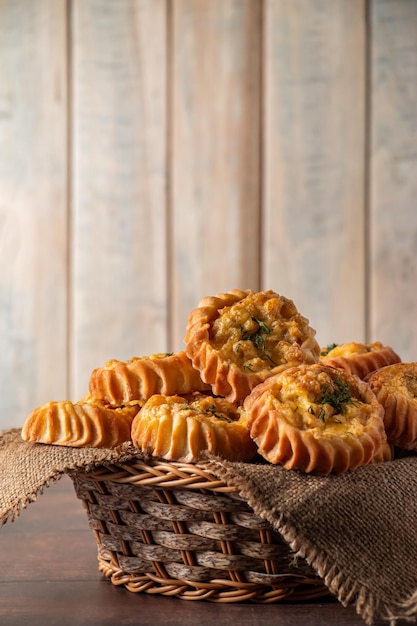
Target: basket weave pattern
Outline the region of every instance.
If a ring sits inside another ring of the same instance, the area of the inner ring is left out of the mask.
[[[300,601],[328,595],[328,591],[324,584],[304,561],[294,561],[294,556],[280,534],[273,530],[268,522],[259,518],[234,489],[212,475],[203,465],[155,461],[103,467],[88,473],[78,472],[72,475],[77,496],[84,504],[90,525],[97,541],[99,569],[115,585],[124,585],[129,591],[168,595],[190,600],[204,599],[219,602],[236,602],[248,600],[260,603],[271,603],[286,599]]]

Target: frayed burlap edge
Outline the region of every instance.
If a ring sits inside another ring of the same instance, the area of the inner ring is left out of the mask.
[[[261,494],[252,483],[249,488],[246,480],[236,475],[233,470],[223,463],[214,460],[207,463],[207,468],[215,475],[229,486],[233,486],[258,516],[269,522],[274,529],[278,531],[294,553],[294,559],[302,558],[309,564],[323,581],[330,593],[345,607],[350,604],[354,604],[358,615],[370,626],[374,623],[376,618],[389,622],[390,626],[396,626],[399,621],[415,622],[417,617],[417,591],[409,598],[403,602],[390,607],[376,597],[365,585],[361,584],[345,575],[335,563],[323,552],[319,553],[307,538],[300,536],[298,529],[286,520],[283,515],[274,516],[273,512],[260,506]],[[393,607],[397,609],[394,613]]]
[[[20,516],[21,512],[27,508],[29,504],[36,502],[39,496],[43,494],[45,489],[49,488],[52,485],[60,480],[65,473],[66,472],[58,473],[51,476],[41,485],[35,490],[17,501],[13,507],[0,513],[0,526],[13,522]]]
[[[334,595],[343,606],[354,604],[358,615],[370,626],[374,623],[376,617],[389,622],[390,626],[396,626],[398,621],[415,622],[417,615],[417,593],[403,603],[397,605],[397,612],[393,613],[393,607],[389,607],[374,595],[366,586],[346,576],[337,565],[331,563],[327,555],[322,552],[318,553],[314,546],[306,539],[298,536],[297,530],[283,519],[274,519],[255,506],[251,506],[257,514],[270,522],[273,527],[280,532],[284,539],[295,553],[295,557],[301,557],[314,569],[318,576],[322,579],[332,595]]]
[[[8,522],[14,522],[27,507],[41,496],[45,489],[53,485],[65,475],[69,475],[73,472],[79,470],[87,472],[101,466],[127,462],[139,456],[138,451],[128,442],[114,449],[82,448],[73,448],[41,444],[30,442],[23,442],[20,437],[20,429],[14,428],[0,433],[0,450],[17,443],[20,449],[19,454],[16,458],[16,465],[10,464],[10,459],[3,461],[2,474],[0,478],[0,489],[4,488],[7,480],[17,483],[20,477],[13,474],[18,469],[27,469],[27,476],[20,490],[18,485],[8,504],[2,502],[0,513],[0,526]],[[31,454],[37,450],[45,451],[45,457],[51,458],[51,462],[44,462],[38,469],[37,473],[31,474],[34,465],[31,465]],[[6,468],[9,475],[5,475]],[[27,453],[23,453],[26,447]]]

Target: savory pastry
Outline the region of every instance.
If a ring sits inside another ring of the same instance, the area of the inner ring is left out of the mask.
[[[206,297],[201,300],[199,306],[190,313],[185,336],[186,354],[190,358],[195,369],[199,370],[203,381],[210,384],[215,395],[222,396],[233,402],[242,400],[259,383],[284,369],[304,363],[317,363],[320,353],[320,347],[315,338],[315,331],[310,327],[307,319],[300,314],[292,301],[271,291],[258,292],[233,290],[227,293]]]
[[[395,450],[394,446],[388,443],[388,441],[382,445],[380,449],[376,452],[372,461],[374,463],[385,462],[389,461],[394,460],[395,456]]]
[[[34,410],[27,418],[23,426],[21,434],[24,440],[47,444],[75,447],[100,447],[113,448],[131,439],[131,422],[139,409],[138,405],[119,408],[108,408],[92,398],[73,403],[68,400],[48,403]]]
[[[251,461],[256,453],[256,447],[246,427],[240,420],[239,408],[223,398],[218,398],[197,393],[186,396],[174,396],[154,395],[144,405],[133,421],[131,434],[133,444],[142,451],[151,455],[169,460],[181,461],[189,463],[198,461],[203,456],[209,453],[234,461]]]
[[[322,350],[320,361],[324,364],[343,369],[363,379],[370,373],[382,367],[402,361],[390,346],[383,345],[380,341],[366,344],[355,342],[348,343],[339,345],[334,344]]]
[[[393,364],[380,369],[370,375],[367,380],[377,399],[384,408],[384,422],[388,441],[399,448],[407,450],[417,450],[417,363],[413,362]]]
[[[209,385],[203,383],[198,371],[194,369],[190,360],[183,351],[176,353],[159,353],[141,357],[134,357],[125,362],[113,359],[107,362],[104,367],[93,370],[89,382],[89,391],[92,396],[111,406],[120,406],[147,400],[152,394],[159,394],[168,395],[181,394],[210,389]]]
[[[367,383],[345,371],[321,364],[312,364],[291,368],[268,379],[255,388],[243,403],[243,419],[246,423],[261,455],[271,463],[280,464],[287,468],[326,475],[330,473],[341,473],[384,458],[382,447],[386,444],[382,407]]]

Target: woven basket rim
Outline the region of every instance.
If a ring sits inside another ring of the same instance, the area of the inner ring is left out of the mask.
[[[189,463],[156,459],[154,460],[137,460],[120,463],[102,465],[90,471],[80,470],[73,471],[72,475],[85,475],[99,482],[104,482],[109,480],[113,482],[128,483],[144,486],[167,488],[207,489],[211,491],[226,493],[237,493],[237,488],[216,477],[208,468],[210,462]]]

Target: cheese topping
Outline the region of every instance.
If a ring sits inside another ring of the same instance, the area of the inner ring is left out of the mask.
[[[359,389],[346,380],[341,373],[336,372],[334,377],[323,371],[317,377],[308,372],[298,379],[296,374],[292,371],[282,373],[279,387],[272,390],[268,400],[273,408],[279,411],[281,417],[300,430],[309,430],[313,435],[322,436],[358,436],[363,433],[373,409],[361,396]]]
[[[170,352],[171,353],[158,353],[142,356],[134,356],[125,361],[121,361],[117,359],[112,359],[107,361],[102,369],[113,369],[120,364],[125,365],[129,365],[136,362],[149,360],[153,361],[157,361],[162,359],[166,359],[168,357],[173,356],[174,353]]]
[[[417,399],[417,363],[397,363],[397,364],[385,367],[375,374],[371,379],[371,387],[377,390],[383,387],[391,394],[403,394],[409,398]]]
[[[229,362],[234,363],[243,369],[256,372],[266,369],[272,369],[280,365],[288,363],[307,362],[312,363],[317,360],[314,355],[302,349],[302,344],[309,338],[314,336],[314,332],[309,326],[308,320],[299,314],[293,302],[268,290],[268,292],[251,293],[247,297],[231,306],[224,307],[220,312],[219,317],[213,322],[210,334],[211,343]]]
[[[193,394],[188,396],[172,396],[154,395],[148,401],[146,407],[147,411],[159,417],[164,414],[168,415],[173,412],[179,412],[183,418],[192,417],[197,419],[202,416],[219,419],[229,422],[238,421],[240,417],[240,412],[238,406],[222,398],[214,397],[197,394]]]
[[[383,347],[381,343],[377,342],[370,344],[365,344],[354,342],[349,342],[349,343],[331,346],[326,349],[322,350],[322,356],[325,356],[329,358],[341,357],[348,357],[354,355],[361,354],[365,354],[369,352],[379,350]]]

